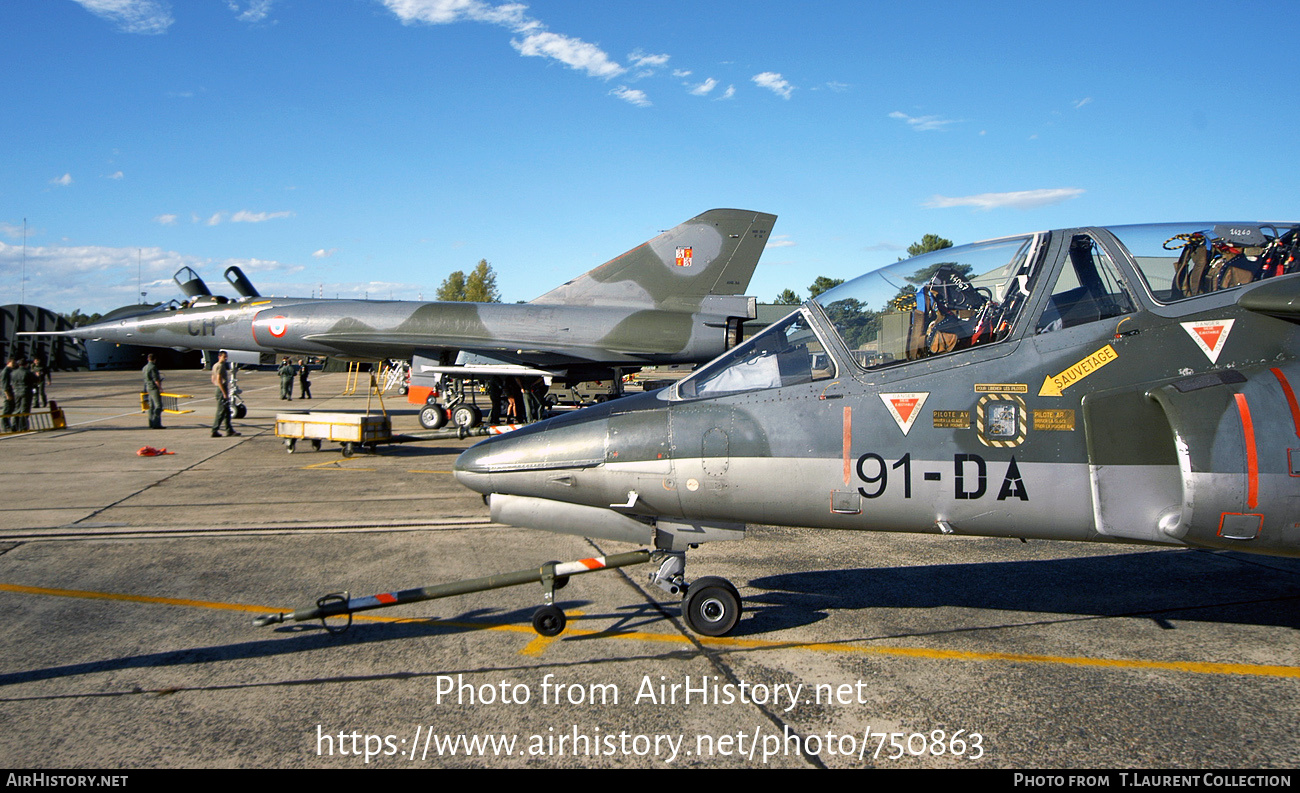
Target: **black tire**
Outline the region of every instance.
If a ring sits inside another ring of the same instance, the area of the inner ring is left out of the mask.
[[[399,386],[397,390],[398,390],[398,394],[404,396],[408,394],[408,386]]]
[[[245,418],[247,414],[247,410],[246,405],[240,404],[234,407],[234,417],[236,420]]]
[[[311,442],[314,451],[319,451],[321,448],[321,439],[313,439]]]
[[[452,423],[459,427],[462,427],[468,430],[478,426],[482,418],[482,413],[475,405],[469,404],[462,404],[452,409],[451,418]]]
[[[533,615],[532,622],[535,631],[540,635],[548,637],[558,636],[564,629],[567,623],[567,617],[561,609],[554,605],[546,605],[539,608]]]
[[[289,454],[293,454],[295,450],[296,446],[296,439],[286,439],[285,444],[287,448]]]
[[[345,457],[352,457],[354,453],[354,447],[353,443],[349,442],[342,443],[342,455]]]
[[[422,408],[419,414],[420,425],[426,429],[433,430],[439,429],[447,423],[446,411],[441,406],[431,403]]]
[[[703,577],[691,583],[682,605],[682,615],[690,629],[701,635],[715,637],[724,636],[731,632],[739,620],[742,609],[740,596],[734,586],[727,580],[719,577]]]

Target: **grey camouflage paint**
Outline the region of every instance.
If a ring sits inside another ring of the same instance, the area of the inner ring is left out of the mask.
[[[753,317],[754,300],[743,296],[771,232],[776,216],[747,210],[714,209],[697,216],[526,304],[509,304],[253,298],[242,302],[167,311],[79,328],[64,335],[152,346],[323,355],[347,359],[407,358],[417,354],[437,359],[463,349],[506,362],[569,369],[576,377],[589,368],[699,362],[711,358],[727,348],[727,324]]]
[[[553,513],[565,503],[633,518],[665,549],[678,519],[722,527],[750,523],[845,529],[1147,543],[1300,556],[1300,415],[1291,386],[1300,386],[1300,273],[1170,303],[1159,303],[1146,291],[1126,250],[1105,228],[1050,231],[1039,249],[1038,277],[1016,327],[1000,342],[874,369],[857,367],[818,303],[800,308],[838,366],[836,379],[695,399],[681,398],[677,388],[629,397],[483,441],[461,455],[455,469],[462,484],[511,505],[510,514]],[[1033,322],[1043,311],[1073,235],[1088,235],[1111,254],[1135,312],[1036,335]],[[984,385],[1018,386],[1024,432],[1014,446],[991,445],[974,423],[951,427],[947,416],[976,416]],[[1116,356],[1058,395],[1040,394],[1040,385],[1110,346]],[[1197,348],[1184,323],[1233,320],[1216,362]],[[891,415],[882,394],[926,393],[920,415],[907,432]],[[627,539],[626,528],[597,518],[571,532]]]

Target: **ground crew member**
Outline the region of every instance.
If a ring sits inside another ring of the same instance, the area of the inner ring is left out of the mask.
[[[299,359],[299,368],[298,373],[300,389],[300,395],[299,399],[311,399],[309,377],[309,371],[307,363],[305,359]]]
[[[290,362],[289,358],[285,357],[277,372],[280,378],[280,398],[283,400],[292,400],[293,380],[295,373],[295,368]]]
[[[226,436],[240,436],[238,432],[234,431],[231,420],[231,378],[227,363],[227,354],[224,350],[218,353],[218,359],[212,370],[211,380],[216,389],[216,411],[211,432],[211,437],[220,437],[220,427],[224,421],[226,429]]]
[[[46,384],[51,381],[50,371],[45,366],[41,357],[37,355],[32,358],[31,372],[34,378],[33,389],[33,407],[45,407],[48,403],[46,396]]]
[[[161,386],[163,378],[157,366],[155,354],[151,353],[147,355],[147,362],[143,369],[144,384],[148,401],[148,412],[149,428],[154,429],[162,429],[161,418],[163,410],[161,392]]]
[[[12,377],[16,362],[14,357],[10,356],[7,361],[0,378],[0,386],[3,390],[4,401],[3,406],[3,431],[8,432],[13,430],[13,420],[9,417],[15,412],[16,400],[13,388]]]
[[[16,359],[16,365],[10,377],[14,396],[16,401],[16,412],[20,416],[12,421],[14,431],[26,431],[28,427],[28,414],[31,410],[31,398],[33,379],[30,372],[27,368],[27,361],[23,356]]]

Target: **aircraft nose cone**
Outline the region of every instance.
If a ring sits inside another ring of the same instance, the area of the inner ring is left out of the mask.
[[[494,451],[485,448],[492,444],[492,440],[481,442],[462,452],[457,459],[453,468],[456,479],[464,486],[472,490],[485,494],[491,493],[489,460],[494,456]]]
[[[605,462],[608,428],[608,407],[596,406],[568,416],[552,419],[482,441],[463,452],[454,465],[455,476],[464,486],[482,493],[506,493],[520,495],[533,495],[546,472],[561,469],[581,469],[600,465]]]

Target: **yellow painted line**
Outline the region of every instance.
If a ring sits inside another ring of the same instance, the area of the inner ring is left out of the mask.
[[[408,470],[409,473],[428,474],[447,474],[449,475],[455,473],[452,471],[420,470]]]
[[[0,583],[0,591],[28,594],[34,594],[54,596],[158,604],[247,612],[268,613],[276,610],[273,608],[242,604],[234,604],[194,600],[78,590],[73,590],[26,586]]]
[[[714,638],[698,636],[699,643],[710,647],[740,649],[785,649],[973,662],[1013,662],[1118,669],[1140,669],[1224,675],[1243,675],[1288,678],[1300,678],[1300,667],[1275,665],[1064,656],[949,650],[919,647],[899,647],[782,641],[722,637]],[[203,608],[261,614],[289,612],[293,609],[197,600],[26,586],[0,583],[0,591],[17,593]],[[534,637],[520,654],[536,655],[546,648],[551,640],[541,643],[530,625],[488,624],[473,622],[457,622],[427,618],[387,617],[356,614],[354,620],[384,623],[422,623],[469,629],[516,632]],[[691,646],[692,638],[680,634],[633,631],[607,632],[569,626],[563,635],[588,636]],[[583,612],[565,612],[576,617]]]

